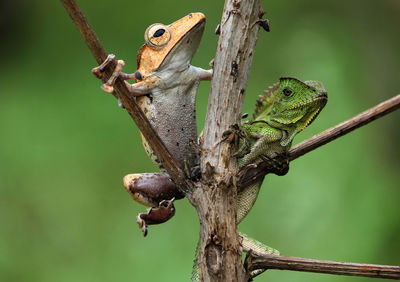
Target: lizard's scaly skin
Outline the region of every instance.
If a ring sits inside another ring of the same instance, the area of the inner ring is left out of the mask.
[[[321,82],[315,81],[309,81],[303,82],[294,78],[281,78],[279,83],[275,84],[266,91],[257,101],[256,108],[252,119],[247,122],[242,124],[238,134],[241,139],[240,146],[238,152],[247,152],[238,158],[238,164],[241,169],[249,165],[256,165],[263,161],[274,158],[287,152],[291,146],[294,136],[308,126],[316,118],[327,102],[327,94]],[[237,199],[237,223],[239,224],[246,216],[253,206],[257,198],[264,176],[238,192]],[[261,253],[272,253],[279,254],[279,252],[251,238],[244,234],[240,234],[242,238],[242,244],[244,252],[251,250]],[[199,277],[198,273],[197,252],[192,275],[192,281],[198,281]],[[288,160],[279,168],[282,175],[286,173],[288,168]],[[251,273],[252,278],[264,271],[262,270]]]
[[[238,160],[239,167],[242,168],[248,165],[256,165],[266,158],[272,159],[277,156],[286,152],[290,149],[294,136],[310,124],[316,117],[325,105],[327,101],[327,94],[321,82],[315,81],[309,81],[303,82],[294,78],[281,78],[279,83],[275,84],[266,91],[257,101],[256,108],[252,119],[242,125],[242,140],[240,146],[242,147],[247,145],[249,152]],[[242,190],[238,192],[238,199],[237,204],[238,208],[237,217],[237,222],[240,223],[250,210],[254,204],[263,180],[263,177]]]

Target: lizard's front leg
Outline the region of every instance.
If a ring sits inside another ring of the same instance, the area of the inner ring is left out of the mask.
[[[238,158],[242,158],[243,157],[250,152],[251,148],[251,139],[256,139],[257,137],[252,136],[245,130],[243,130],[243,128],[237,124],[230,126],[229,130],[225,131],[223,134],[223,140],[235,144],[235,146],[239,146],[238,150],[234,154],[233,156]]]

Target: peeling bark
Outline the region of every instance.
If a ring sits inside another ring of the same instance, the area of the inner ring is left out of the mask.
[[[241,263],[241,247],[239,243],[236,219],[236,205],[237,189],[236,184],[237,164],[235,159],[231,157],[233,147],[227,142],[223,142],[222,134],[231,126],[240,122],[243,102],[253,56],[258,36],[260,15],[262,15],[261,0],[244,1],[236,0],[226,0],[220,27],[220,35],[214,65],[214,73],[210,91],[206,121],[201,142],[201,165],[203,177],[201,181],[195,185],[194,193],[189,197],[197,210],[201,226],[200,235],[201,239],[199,261],[201,281],[247,281],[248,277]]]

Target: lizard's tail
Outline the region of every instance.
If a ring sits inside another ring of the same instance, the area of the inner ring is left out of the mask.
[[[200,278],[199,273],[199,264],[198,257],[199,259],[199,254],[200,238],[199,240],[196,247],[195,256],[193,263],[193,265],[191,279],[192,282],[198,282]]]

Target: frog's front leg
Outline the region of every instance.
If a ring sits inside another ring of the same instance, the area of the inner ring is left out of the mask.
[[[167,221],[174,215],[175,211],[173,204],[173,200],[178,199],[182,199],[184,196],[177,188],[174,182],[173,183],[167,173],[144,173],[142,174],[129,174],[124,177],[123,181],[126,189],[134,200],[144,205],[152,207],[145,213],[140,213],[137,217],[137,221],[145,236],[147,233],[147,226],[150,225],[159,224]]]
[[[194,68],[195,68],[198,74],[199,79],[202,81],[207,80],[211,80],[212,78],[213,73],[213,69],[206,70],[204,69],[192,66]]]
[[[102,90],[109,93],[114,93],[114,85],[117,78],[119,77],[125,81],[125,84],[129,91],[133,96],[137,96],[144,95],[150,93],[152,89],[156,87],[159,80],[158,76],[149,76],[142,81],[132,84],[130,84],[124,80],[133,79],[142,80],[143,78],[139,70],[131,74],[123,73],[122,70],[125,64],[124,60],[117,60],[115,69],[110,77],[102,86]],[[104,71],[106,67],[114,61],[116,55],[110,54],[103,63],[99,66],[92,69],[92,73],[98,78],[102,78],[104,75]]]

